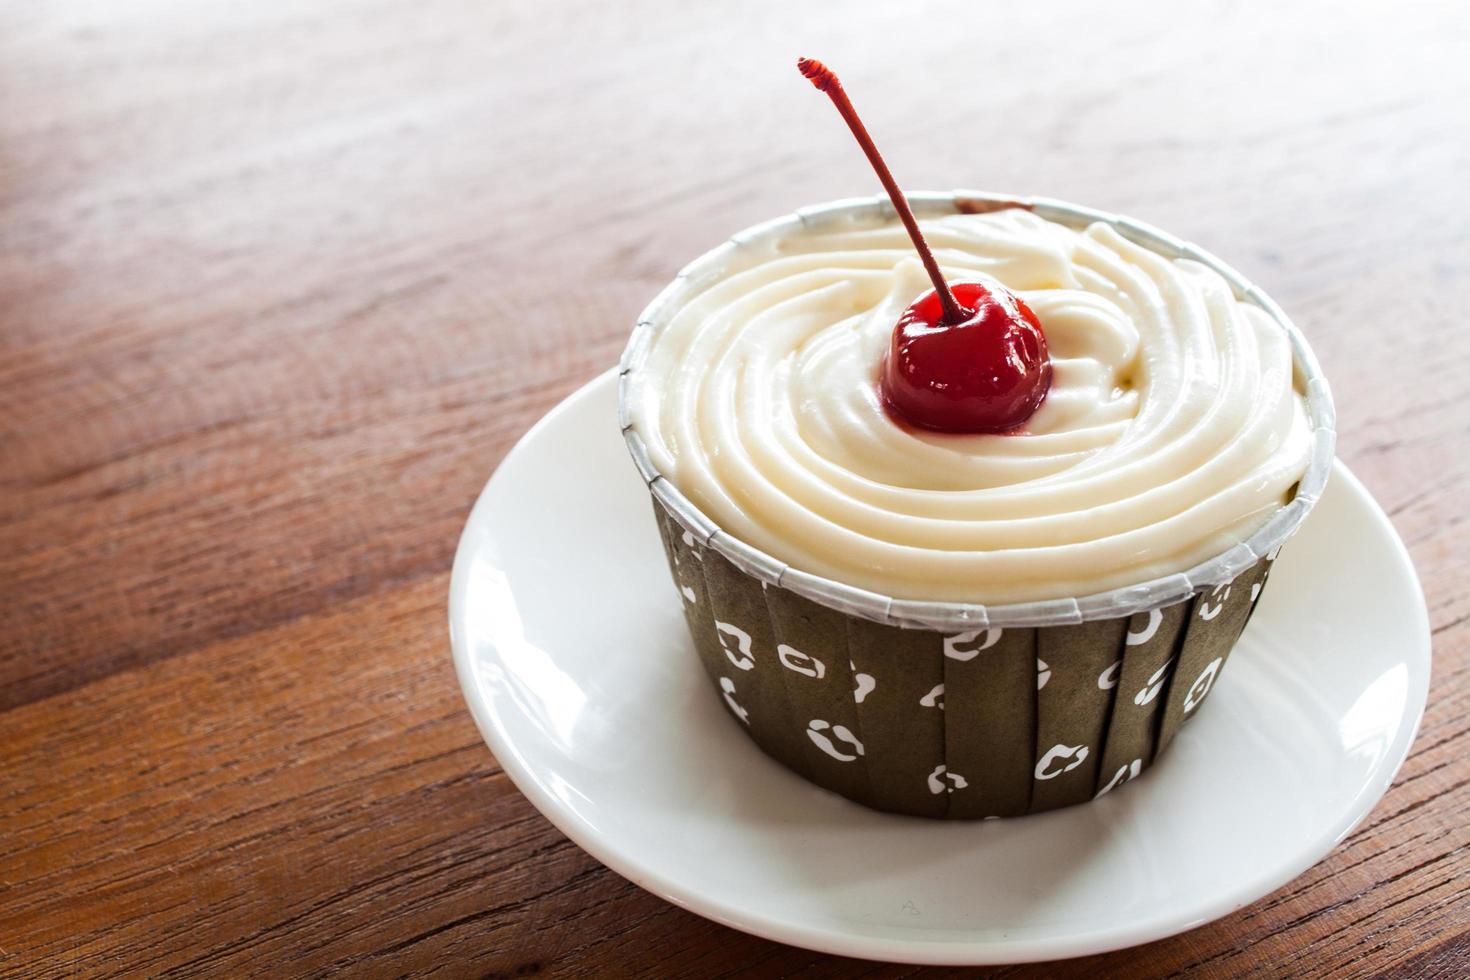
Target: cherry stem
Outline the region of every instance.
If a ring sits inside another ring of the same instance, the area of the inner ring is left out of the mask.
[[[845,121],[870,162],[907,231],[932,282],[942,307],[944,322],[956,323],[964,319],[967,314],[956,300],[919,228],[912,210],[859,117],[836,74],[816,59],[800,58],[797,63],[798,69],[814,86],[828,95]]]

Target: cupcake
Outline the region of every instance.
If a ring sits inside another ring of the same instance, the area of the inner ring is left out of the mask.
[[[769,755],[819,785],[876,809],[931,817],[976,818],[1032,813],[1091,800],[1141,775],[1209,696],[1264,587],[1277,552],[1321,494],[1331,462],[1335,427],[1329,390],[1304,339],[1276,305],[1214,256],[1133,220],[1047,199],[954,191],[835,202],[749,228],[687,266],[641,315],[620,365],[620,425],[650,494],[675,587],[699,658],[734,722]],[[1034,322],[1040,349],[1012,344],[995,356],[1020,379],[974,419],[952,392],[967,383],[943,343],[940,296],[947,280],[954,296],[993,298],[1025,343]],[[909,206],[938,266],[930,276],[901,219]],[[929,309],[929,319],[905,334],[900,321]],[[904,388],[914,363],[929,389]]]

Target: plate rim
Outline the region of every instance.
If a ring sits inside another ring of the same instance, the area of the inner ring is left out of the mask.
[[[1365,820],[1387,793],[1413,749],[1426,707],[1433,664],[1428,615],[1421,582],[1405,545],[1378,502],[1341,459],[1334,461],[1331,478],[1365,501],[1377,527],[1385,533],[1419,600],[1412,622],[1405,625],[1423,640],[1409,653],[1423,658],[1423,694],[1409,691],[1408,712],[1408,736],[1397,759],[1364,784],[1369,791],[1357,794],[1356,805],[1343,811],[1349,819],[1332,821],[1316,845],[1296,860],[1284,860],[1182,915],[1160,915],[1137,924],[1088,930],[1057,938],[1011,940],[948,938],[903,939],[891,936],[860,936],[778,921],[687,886],[649,869],[543,789],[514,743],[497,726],[493,706],[480,695],[462,626],[472,529],[485,519],[482,513],[494,487],[513,473],[514,464],[542,434],[605,387],[616,385],[616,367],[597,376],[562,399],[525,433],[499,463],[477,497],[457,543],[449,585],[448,612],[451,652],[461,693],[483,739],[512,783],[555,828],[597,861],[634,884],[687,911],[751,935],[818,952],[877,961],[922,965],[991,965],[1058,960],[1119,950],[1163,939],[1199,927],[1256,902],[1317,865]]]

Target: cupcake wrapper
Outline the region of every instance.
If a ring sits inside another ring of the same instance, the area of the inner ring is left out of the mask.
[[[827,607],[747,573],[682,527],[654,497],[654,510],[695,649],[730,714],[763,751],[814,783],[879,810],[938,818],[1014,816],[1086,802],[1138,776],[1156,759],[1211,692],[1262,591],[1274,554],[1257,561],[1231,580],[1168,606],[1071,625],[989,628],[953,633],[883,624]]]

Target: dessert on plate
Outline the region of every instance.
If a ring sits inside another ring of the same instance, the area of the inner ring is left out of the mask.
[[[936,817],[1012,816],[1091,800],[1140,775],[1207,698],[1258,599],[1277,551],[1320,496],[1332,458],[1334,423],[1330,394],[1304,339],[1275,304],[1212,255],[1132,220],[1046,199],[962,192],[902,195],[834,76],[818,63],[802,60],[802,71],[834,100],[874,165],[889,197],[826,204],[743,231],[686,267],[641,316],[620,365],[620,424],[649,489],[671,569],[697,651],[728,711],[764,751],[820,785],[878,809]]]

